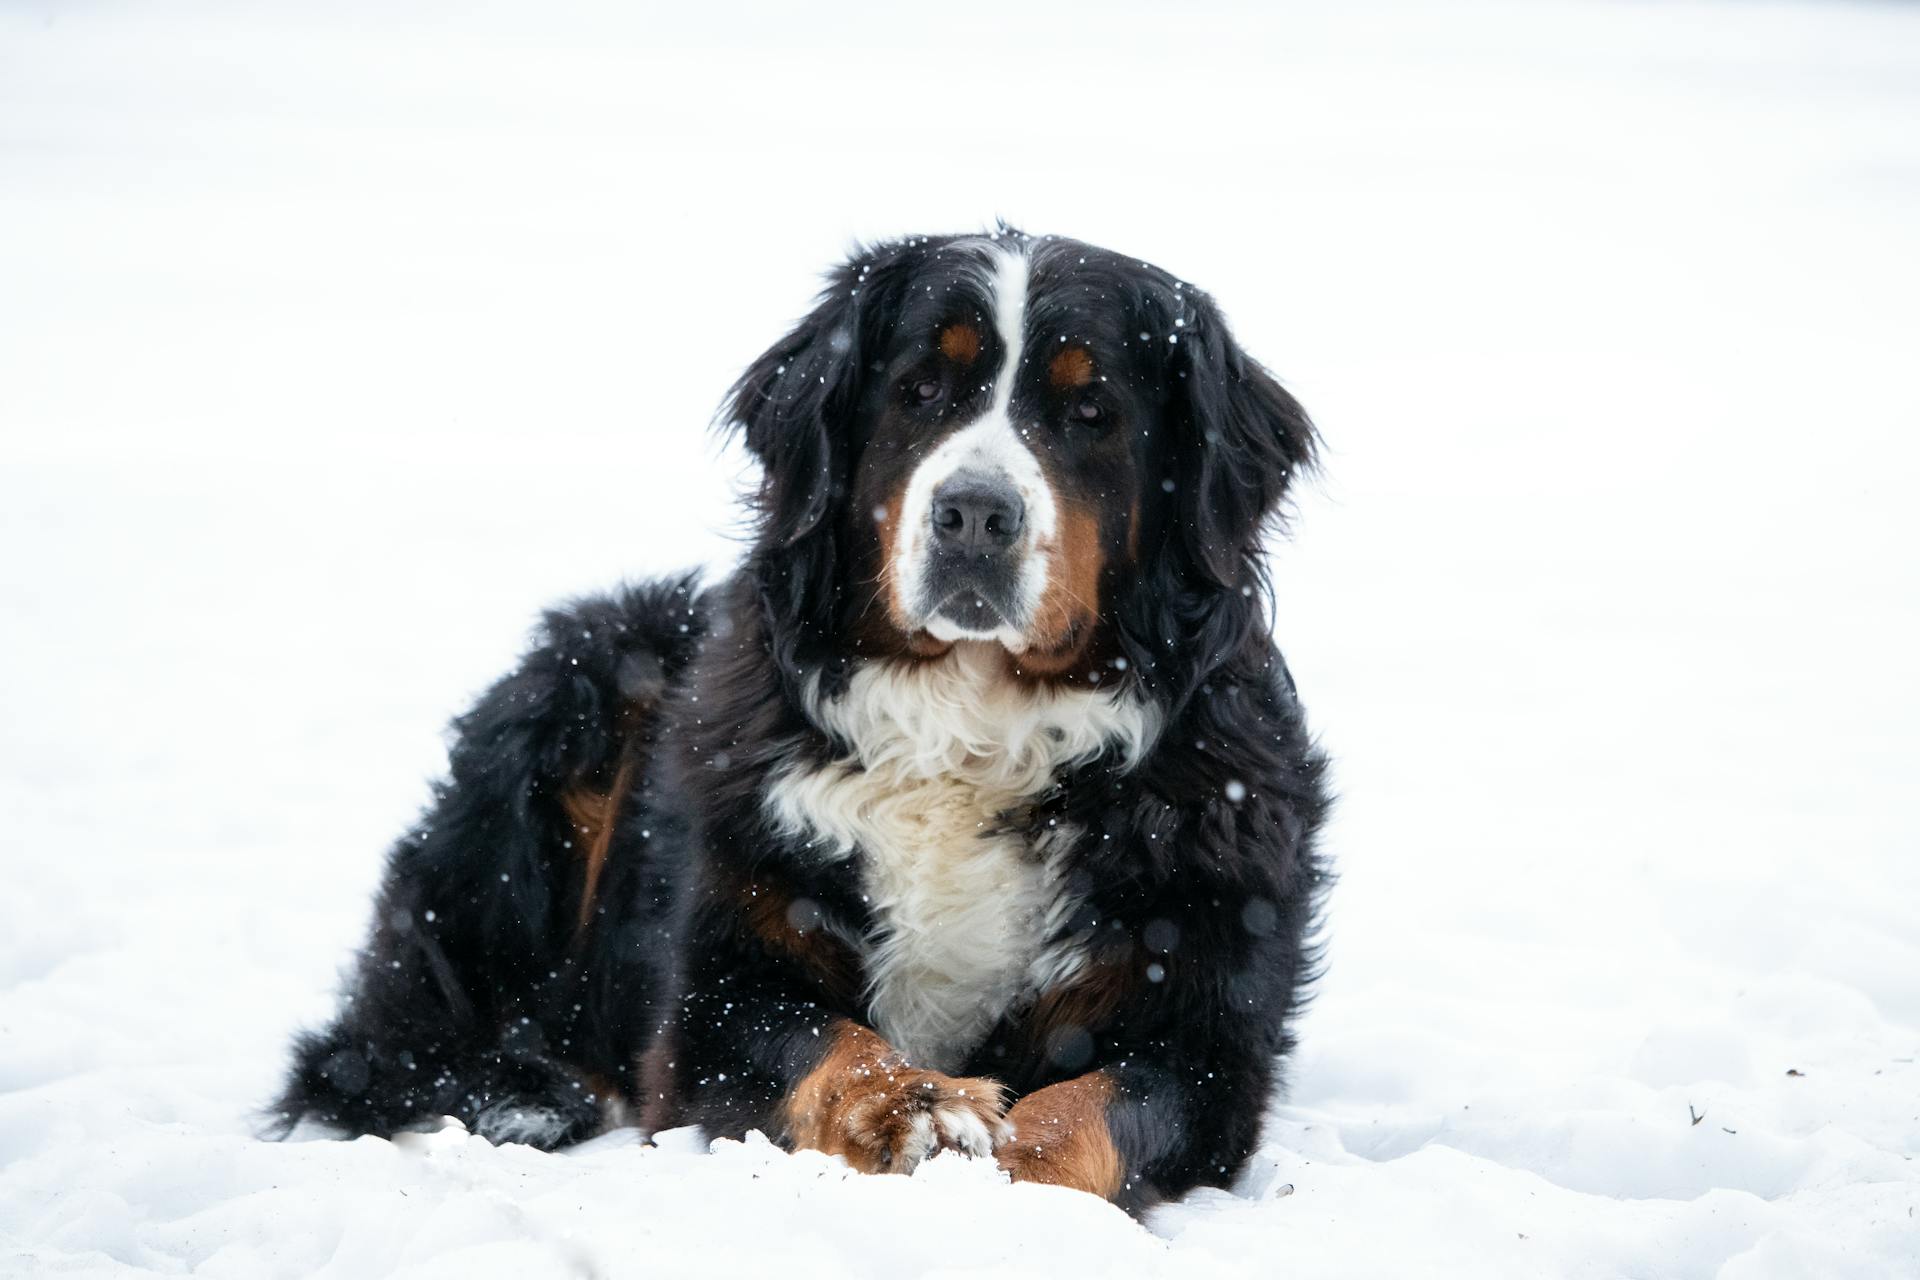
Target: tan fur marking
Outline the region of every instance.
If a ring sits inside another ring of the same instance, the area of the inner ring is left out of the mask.
[[[842,1156],[852,1168],[864,1172],[907,1171],[901,1158],[912,1136],[915,1118],[941,1107],[969,1110],[991,1134],[997,1127],[1004,1110],[1004,1087],[987,1078],[956,1078],[913,1068],[877,1033],[845,1018],[834,1020],[823,1036],[830,1042],[818,1064],[790,1090],[781,1112],[789,1145]]]
[[[611,1077],[599,1073],[585,1072],[583,1077],[597,1100],[621,1100],[627,1096],[625,1089]]]
[[[1126,964],[1109,960],[1094,962],[1070,983],[1050,988],[1036,1000],[1026,1021],[1023,1033],[1036,1054],[1043,1054],[1055,1037],[1077,1030],[1090,1030],[1102,1026],[1123,1004],[1133,988],[1132,971]]]
[[[673,1066],[674,1050],[671,1031],[660,1034],[639,1057],[635,1074],[639,1103],[638,1123],[649,1135],[673,1126],[677,1120],[678,1102]]]
[[[1112,1079],[1098,1070],[1039,1090],[1020,1100],[1006,1115],[1015,1135],[997,1150],[998,1162],[1015,1179],[1071,1187],[1111,1200],[1121,1191],[1125,1176],[1124,1161],[1114,1144],[1106,1116],[1116,1092]]]
[[[602,793],[587,787],[577,787],[561,794],[561,805],[577,835],[575,848],[583,863],[583,881],[576,923],[576,933],[583,932],[592,917],[598,885],[610,848],[620,805],[631,784],[633,765],[632,756],[625,756],[615,774],[610,790]]]
[[[1059,351],[1049,363],[1049,377],[1051,385],[1057,389],[1074,389],[1089,385],[1094,379],[1094,364],[1092,356],[1083,348],[1068,346]]]
[[[621,1127],[633,1123],[633,1113],[630,1094],[621,1083],[612,1077],[596,1073],[583,1073],[591,1096],[589,1100],[595,1102],[599,1107],[603,1128]]]
[[[918,658],[934,658],[946,653],[952,645],[913,627],[909,620],[909,611],[899,594],[896,567],[895,548],[900,526],[899,513],[904,503],[904,492],[874,512],[879,546],[879,593],[884,597],[887,617],[897,636],[903,636],[907,653]]]
[[[1019,656],[1018,665],[1022,670],[1045,675],[1061,673],[1078,660],[1097,629],[1100,601],[1100,580],[1106,561],[1100,538],[1100,523],[1097,513],[1071,504],[1062,504],[1056,542],[1049,552],[1052,557],[1048,583],[1030,632],[1039,639],[1035,646]]]
[[[906,610],[899,596],[895,557],[896,546],[900,528],[899,514],[904,501],[904,492],[895,496],[873,512],[879,546],[879,588],[885,599],[888,613],[896,627],[906,631]]]
[[[828,995],[840,1001],[856,997],[860,983],[858,960],[844,942],[819,927],[802,927],[806,916],[796,909],[794,896],[777,886],[755,883],[739,886],[736,891],[741,895],[745,921],[750,932],[774,954],[794,962]]]
[[[943,355],[958,362],[970,364],[978,357],[981,347],[981,337],[979,331],[971,324],[957,323],[947,327],[939,333],[938,346]]]

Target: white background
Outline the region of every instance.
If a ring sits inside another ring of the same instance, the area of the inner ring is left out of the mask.
[[[14,1],[0,11],[0,1273],[269,1275],[1125,1273],[1758,1276],[1920,1274],[1920,821],[1915,815],[1920,517],[1920,11],[1896,5],[1044,6],[127,5]],[[740,464],[707,429],[728,381],[806,307],[822,268],[858,237],[978,228],[995,216],[1134,252],[1216,292],[1246,343],[1317,415],[1327,462],[1276,562],[1279,634],[1337,770],[1330,966],[1265,1148],[1235,1193],[1203,1193],[1138,1225],[1100,1203],[944,1157],[914,1179],[856,1178],[820,1156],[620,1133],[563,1156],[464,1140],[256,1143],[250,1110],[272,1094],[289,1030],[326,1014],[389,840],[423,803],[445,720],[512,660],[539,605],[619,579],[736,555]]]

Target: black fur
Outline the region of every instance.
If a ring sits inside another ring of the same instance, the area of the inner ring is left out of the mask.
[[[705,595],[679,580],[549,613],[535,649],[459,723],[451,775],[426,818],[394,848],[365,948],[335,1023],[300,1040],[278,1114],[381,1135],[443,1113],[493,1135],[513,1136],[516,1111],[553,1118],[538,1140],[555,1146],[594,1132],[613,1103],[638,1109],[645,1123],[698,1123],[714,1134],[782,1133],[782,1100],[816,1062],[833,1019],[866,1020],[860,955],[842,941],[873,928],[856,860],[821,861],[769,823],[761,803],[773,771],[845,750],[808,717],[801,690],[813,678],[831,698],[863,662],[909,660],[874,640],[870,532],[849,502],[903,339],[951,256],[953,241],[930,237],[876,247],[836,270],[815,311],[750,367],[732,392],[729,415],[764,468],[755,540],[739,572]],[[1060,823],[1081,830],[1068,879],[1082,906],[1069,925],[1116,994],[1116,1007],[1072,1025],[1037,1017],[1045,992],[1011,1007],[963,1068],[1004,1081],[1014,1098],[1099,1068],[1116,1091],[1107,1122],[1127,1176],[1118,1200],[1130,1209],[1233,1177],[1251,1151],[1316,957],[1310,942],[1325,873],[1313,849],[1328,797],[1291,679],[1271,638],[1260,538],[1314,452],[1314,431],[1296,401],[1235,343],[1211,298],[1162,272],[1072,241],[1022,241],[1032,252],[1036,323],[1125,350],[1103,392],[1136,431],[1124,472],[1138,488],[1137,555],[1105,576],[1099,635],[1084,664],[1051,678],[1119,685],[1158,706],[1165,726],[1137,768],[1108,756],[1068,772],[1013,821],[1037,833]],[[563,794],[605,789],[626,777],[605,869],[580,929],[583,877]],[[772,950],[744,920],[759,893],[793,903],[806,957]]]
[[[533,650],[456,722],[450,772],[429,812],[391,851],[369,934],[333,1025],[298,1038],[292,1074],[274,1117],[287,1127],[304,1115],[349,1131],[387,1135],[427,1117],[453,1114],[477,1130],[497,1128],[518,1108],[541,1108],[564,1119],[554,1144],[586,1137],[598,1126],[607,1082],[622,1090],[644,1038],[664,924],[651,905],[665,900],[661,870],[642,855],[609,860],[587,928],[575,928],[581,869],[567,849],[577,837],[559,803],[566,787],[608,777],[626,750],[645,761],[658,745],[653,725],[626,735],[618,728],[623,705],[658,703],[689,663],[705,631],[690,579],[664,582],[548,612]],[[638,767],[636,819],[652,791],[650,771]]]

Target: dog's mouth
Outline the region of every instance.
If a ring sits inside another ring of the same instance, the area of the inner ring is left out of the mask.
[[[934,611],[934,618],[966,631],[978,634],[988,634],[1011,624],[1002,611],[980,594],[963,590],[951,596]]]
[[[939,640],[997,640],[1014,651],[1025,647],[1024,631],[1028,621],[1018,603],[1022,556],[960,557],[937,554],[929,556],[923,572],[924,599],[933,603],[923,611],[923,629]]]

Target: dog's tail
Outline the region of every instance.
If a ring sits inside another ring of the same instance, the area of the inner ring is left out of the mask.
[[[640,873],[620,862],[616,831],[634,815],[661,705],[693,657],[705,629],[705,610],[691,577],[638,586],[548,612],[530,653],[455,723],[449,774],[424,817],[391,851],[368,938],[344,984],[341,1007],[330,1025],[297,1037],[287,1085],[266,1114],[267,1129],[283,1137],[305,1116],[339,1130],[384,1135],[448,1114],[491,1139],[555,1147],[590,1135],[610,1105],[630,1099],[629,1067],[638,1043],[650,957],[628,944]]]

